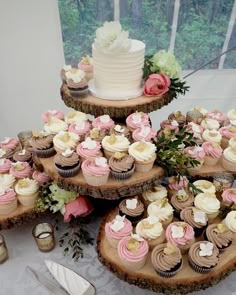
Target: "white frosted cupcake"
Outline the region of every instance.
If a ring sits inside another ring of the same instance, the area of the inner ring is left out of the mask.
[[[144,192],[143,191],[142,197],[147,207],[150,203],[157,201],[163,199],[167,197],[167,190],[164,186],[160,185],[156,186],[151,189]]]
[[[220,201],[216,198],[215,194],[204,193],[200,193],[196,195],[194,203],[195,207],[200,210],[206,213],[208,218],[208,221],[211,222],[218,216],[220,207]]]
[[[236,171],[236,148],[230,146],[224,150],[223,153],[222,161],[222,165],[226,170],[234,172]],[[231,139],[229,142],[229,144],[231,140],[231,144],[232,143]]]
[[[165,235],[164,230],[162,225],[159,221],[158,217],[154,216],[150,216],[146,218],[141,220],[137,225],[136,228],[136,233],[143,238],[148,241],[149,249],[151,250],[157,245],[163,243],[165,239]]]
[[[135,170],[139,172],[143,172],[144,173],[150,171],[152,168],[156,159],[156,146],[153,144],[149,142],[142,141],[140,142],[136,142],[130,145],[129,148],[129,153],[135,160]]]
[[[76,134],[72,132],[67,132],[62,131],[60,132],[54,136],[53,141],[54,147],[57,152],[60,153],[64,152],[67,148],[68,149],[74,150],[76,147],[79,141],[79,136]]]
[[[215,185],[211,182],[207,180],[198,180],[194,182],[193,181],[193,185],[198,189],[202,191],[203,193],[214,194],[216,193],[216,189]]]
[[[216,130],[211,130],[208,129],[204,130],[204,131],[202,135],[203,140],[209,142],[215,143],[220,145],[221,144],[222,136],[220,132]]]
[[[0,174],[0,188],[4,189],[13,188],[13,187],[15,183],[16,179],[13,175],[6,173],[2,174]]]
[[[44,126],[44,130],[48,133],[52,134],[56,134],[61,131],[66,131],[68,129],[68,125],[62,120],[57,118],[58,117],[49,117],[48,121]]]
[[[226,117],[230,120],[236,120],[236,108],[229,110],[226,115],[228,116]]]
[[[229,212],[223,222],[233,233],[234,239],[236,239],[236,211],[232,211],[230,212]]]
[[[164,227],[168,226],[169,222],[170,224],[173,218],[173,213],[174,209],[173,208],[169,203],[167,198],[163,198],[165,199],[158,200],[152,203],[148,206],[147,211],[149,216],[154,216],[158,217],[160,221]]]
[[[112,156],[117,152],[119,152],[128,153],[128,149],[130,144],[129,140],[125,137],[124,136],[112,134],[113,135],[107,136],[105,136],[102,141],[102,145],[104,152],[105,156],[109,159]]]
[[[38,191],[39,187],[37,181],[27,178],[25,178],[18,181],[15,187],[15,190],[17,194],[18,201],[24,206],[33,206],[35,203],[38,197],[39,192]]]
[[[84,122],[88,120],[87,114],[86,114],[82,112],[73,110],[73,111],[68,112],[65,116],[65,118],[64,118],[66,123],[68,124],[72,124],[77,122],[78,121],[84,121]]]
[[[218,130],[220,126],[220,124],[217,120],[209,118],[206,117],[206,118],[202,120],[200,125],[205,129],[216,130]]]

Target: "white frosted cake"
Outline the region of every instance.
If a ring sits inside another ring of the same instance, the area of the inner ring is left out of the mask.
[[[128,36],[128,32],[122,30],[121,25],[117,22],[106,22],[103,26],[96,31],[96,38],[92,46],[94,76],[94,80],[91,81],[90,88],[92,94],[103,99],[116,100],[124,100],[136,97],[142,95],[143,91],[142,82],[144,60],[145,48],[145,44],[141,41],[129,39]]]

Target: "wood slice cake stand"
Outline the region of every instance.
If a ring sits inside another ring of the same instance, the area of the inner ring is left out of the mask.
[[[97,116],[108,114],[114,119],[125,118],[132,113],[137,111],[141,111],[147,113],[152,112],[170,103],[174,99],[167,95],[161,96],[163,97],[151,96],[152,97],[142,96],[127,100],[108,100],[100,99],[94,96],[89,95],[85,98],[81,98],[73,97],[70,93],[66,84],[64,83],[61,87],[60,91],[62,99],[67,106],[81,111],[85,113],[90,114]]]
[[[201,274],[193,271],[188,262],[187,254],[183,256],[183,267],[173,278],[165,278],[161,277],[157,274],[152,266],[151,262],[150,253],[144,267],[138,271],[129,271],[124,268],[118,256],[117,249],[111,247],[106,238],[105,231],[105,224],[113,219],[118,212],[118,209],[113,210],[103,219],[97,239],[97,247],[98,257],[101,263],[104,265],[117,276],[121,279],[131,284],[133,284],[139,287],[166,294],[186,294],[195,291],[205,289],[216,284],[222,280],[234,270],[236,269],[236,242],[234,241],[228,249],[221,253],[219,263],[212,271],[207,274]]]
[[[65,189],[75,191],[83,195],[87,195],[91,196],[95,198],[99,198],[113,200],[123,197],[133,196],[141,193],[145,191],[150,189],[156,185],[160,184],[160,181],[164,175],[164,170],[160,167],[154,166],[152,170],[146,173],[135,172],[132,177],[127,180],[119,181],[115,180],[110,177],[107,184],[97,187],[88,185],[85,180],[81,172],[77,175],[73,177],[67,178],[63,178],[58,174],[54,165],[53,157],[50,158],[42,159],[37,159],[43,166],[45,171],[51,178],[55,180],[60,187]]]

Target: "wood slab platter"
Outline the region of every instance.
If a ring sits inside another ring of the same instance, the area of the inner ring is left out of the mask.
[[[53,157],[49,158],[39,159],[38,160],[42,165],[46,173],[62,188],[69,190],[75,191],[82,195],[87,195],[91,196],[95,198],[99,198],[113,200],[123,197],[133,196],[141,193],[150,189],[156,185],[160,184],[160,181],[164,175],[164,170],[160,167],[154,166],[152,170],[146,173],[135,172],[133,176],[127,180],[119,181],[115,180],[110,177],[107,184],[97,187],[91,186],[87,184],[81,172],[77,175],[73,177],[67,178],[63,178],[58,174],[54,165]]]
[[[86,98],[81,98],[73,97],[70,93],[66,84],[64,83],[61,87],[60,91],[61,97],[64,102],[67,106],[83,112],[97,116],[107,114],[114,119],[125,118],[132,113],[138,111],[149,113],[161,108],[165,105],[169,104],[173,98],[167,95],[161,96],[163,97],[151,96],[152,97],[142,96],[127,100],[106,100],[97,98],[89,94]]]
[[[117,213],[117,208],[109,213],[108,213],[101,224],[99,233],[97,239],[97,247],[98,257],[101,263],[107,267],[112,272],[121,279],[131,284],[133,284],[139,287],[166,294],[186,294],[195,291],[205,289],[214,285],[222,280],[234,270],[236,269],[236,242],[234,241],[229,248],[220,254],[220,259],[219,263],[212,271],[207,274],[201,274],[194,271],[192,269],[189,265],[187,255],[184,255],[183,260],[183,267],[173,278],[162,278],[157,274],[151,264],[150,253],[148,259],[144,267],[138,271],[127,271],[121,263],[117,253],[117,249],[111,247],[106,238],[105,233],[105,224],[113,219]]]

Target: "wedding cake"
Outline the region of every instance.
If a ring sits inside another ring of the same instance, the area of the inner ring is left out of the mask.
[[[92,49],[94,77],[90,84],[90,91],[96,96],[103,99],[116,100],[125,100],[139,96],[143,93],[142,81],[144,60],[145,48],[145,44],[138,40],[129,39],[129,33],[123,30],[119,22],[105,22],[103,26],[97,29],[95,41],[92,45]]]

